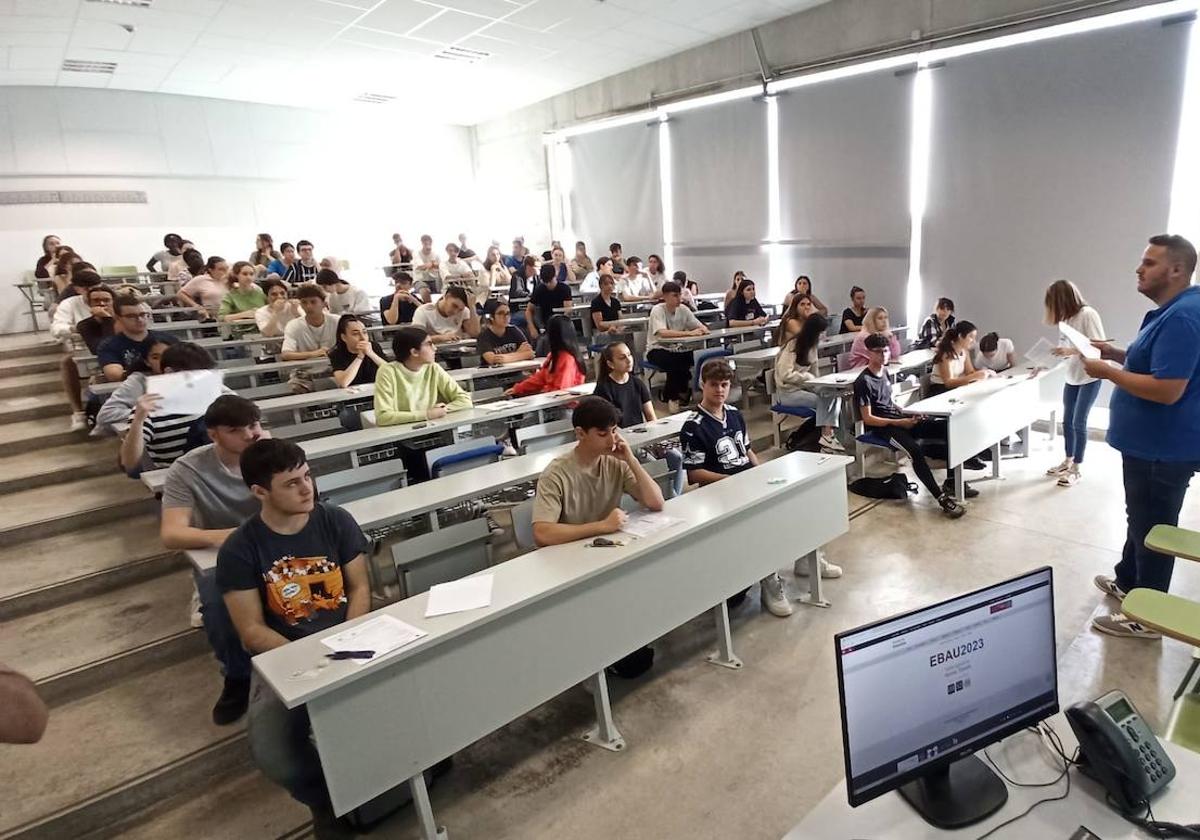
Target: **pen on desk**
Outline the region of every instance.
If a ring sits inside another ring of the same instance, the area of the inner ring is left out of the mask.
[[[370,659],[374,657],[376,651],[370,650],[349,650],[347,651],[338,651],[331,653],[325,654],[326,658],[333,660],[362,659]]]
[[[827,462],[831,459],[831,456],[823,456],[818,459],[817,464],[820,465]]]

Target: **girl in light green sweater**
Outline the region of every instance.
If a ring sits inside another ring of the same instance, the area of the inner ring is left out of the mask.
[[[425,329],[418,327],[405,327],[395,333],[393,347],[395,361],[379,368],[375,381],[374,404],[377,426],[385,426],[439,419],[452,412],[470,408],[472,404],[470,395],[461,388],[435,360],[435,347]]]

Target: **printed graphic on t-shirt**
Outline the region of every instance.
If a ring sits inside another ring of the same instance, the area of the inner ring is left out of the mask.
[[[302,557],[285,556],[277,560],[264,575],[268,609],[290,626],[312,620],[323,611],[337,611],[347,604],[340,564],[326,556]]]

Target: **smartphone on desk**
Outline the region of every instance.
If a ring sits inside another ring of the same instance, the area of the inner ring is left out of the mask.
[[[1176,770],[1168,755],[1130,700],[1120,690],[1113,690],[1094,701],[1076,704],[1065,711],[1065,715],[1078,741],[1080,770],[1100,783],[1120,809],[1128,813],[1139,811],[1175,777]]]

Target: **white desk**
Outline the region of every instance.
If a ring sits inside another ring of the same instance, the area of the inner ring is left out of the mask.
[[[948,467],[956,467],[984,449],[992,448],[992,476],[998,479],[1000,463],[999,441],[1019,429],[1024,429],[1025,454],[1028,455],[1029,428],[1035,420],[1050,415],[1052,428],[1065,380],[1065,364],[1052,369],[1040,371],[1034,376],[1019,372],[1010,375],[1004,374],[964,386],[910,404],[902,410],[909,414],[947,418]],[[963,500],[963,469],[956,470],[955,494],[959,500]]]
[[[626,539],[623,546],[598,550],[575,543],[536,550],[489,569],[494,578],[492,605],[486,608],[425,619],[427,592],[378,610],[427,631],[427,636],[368,666],[326,659],[321,639],[369,616],[259,655],[252,660],[257,673],[289,709],[306,705],[336,813],[343,814],[408,779],[424,838],[438,837],[421,772],[587,678],[594,678],[599,726],[593,737],[614,745],[621,740],[611,719],[603,670],[608,664],[710,609],[728,618],[724,599],[752,582],[814,551],[848,529],[844,470],[847,458],[794,452],[666,503],[665,511],[685,521],[642,540]],[[719,642],[721,664],[737,665],[727,633]]]
[[[248,379],[253,387],[257,387],[259,377],[267,373],[278,373],[289,372],[298,368],[312,368],[316,370],[328,367],[328,359],[317,360],[279,361],[257,364],[246,364],[221,368],[217,368],[226,384],[233,380]],[[110,394],[122,383],[110,382],[86,386],[94,394]]]
[[[1008,785],[1009,798],[1005,805],[991,817],[974,825],[954,831],[941,830],[925,822],[898,794],[892,791],[853,809],[848,804],[844,782],[839,783],[806,817],[785,836],[784,840],[829,840],[833,838],[885,838],[889,840],[939,840],[943,838],[975,838],[1003,822],[1014,817],[1038,800],[1065,792],[1066,778],[1056,786],[1039,788],[1024,788]],[[1081,824],[1105,840],[1143,840],[1148,836],[1123,819],[1105,804],[1103,788],[1072,768],[1071,793],[1062,801],[1045,803],[994,836],[998,840],[1022,838],[1066,840]],[[1061,771],[1061,761],[1039,743],[1037,736],[1024,730],[988,748],[988,754],[1009,777],[1021,783],[1050,781]],[[1161,741],[1179,772],[1174,780],[1152,804],[1157,819],[1188,823],[1195,820],[1197,796],[1200,792],[1200,755],[1170,742]],[[1061,713],[1049,719],[1069,756],[1076,747],[1075,735]]]
[[[490,404],[486,407],[478,406],[449,414],[442,418],[392,426],[366,428],[368,421],[373,424],[374,412],[363,412],[364,430],[301,442],[310,461],[349,453],[352,467],[357,467],[359,451],[373,447],[419,437],[428,437],[444,431],[452,431],[461,427],[477,425],[530,413],[540,413],[549,409],[563,406],[594,391],[594,383],[586,383],[566,391],[531,396]]]
[[[194,569],[201,574],[208,572],[215,569],[218,549],[194,549],[185,551],[184,553],[192,564]]]
[[[703,335],[677,338],[664,338],[655,340],[657,344],[670,349],[684,349],[692,347],[705,347],[723,344],[728,339],[731,343],[751,341],[764,335],[768,335],[778,327],[779,321],[775,320],[761,326],[730,327],[722,329],[712,330]]]
[[[888,363],[888,371],[893,375],[903,374],[911,371],[925,369],[932,361],[935,352],[930,349],[918,349],[901,355]],[[806,387],[811,389],[832,388],[840,390],[850,390],[866,366],[843,371],[833,372],[806,382]]]

